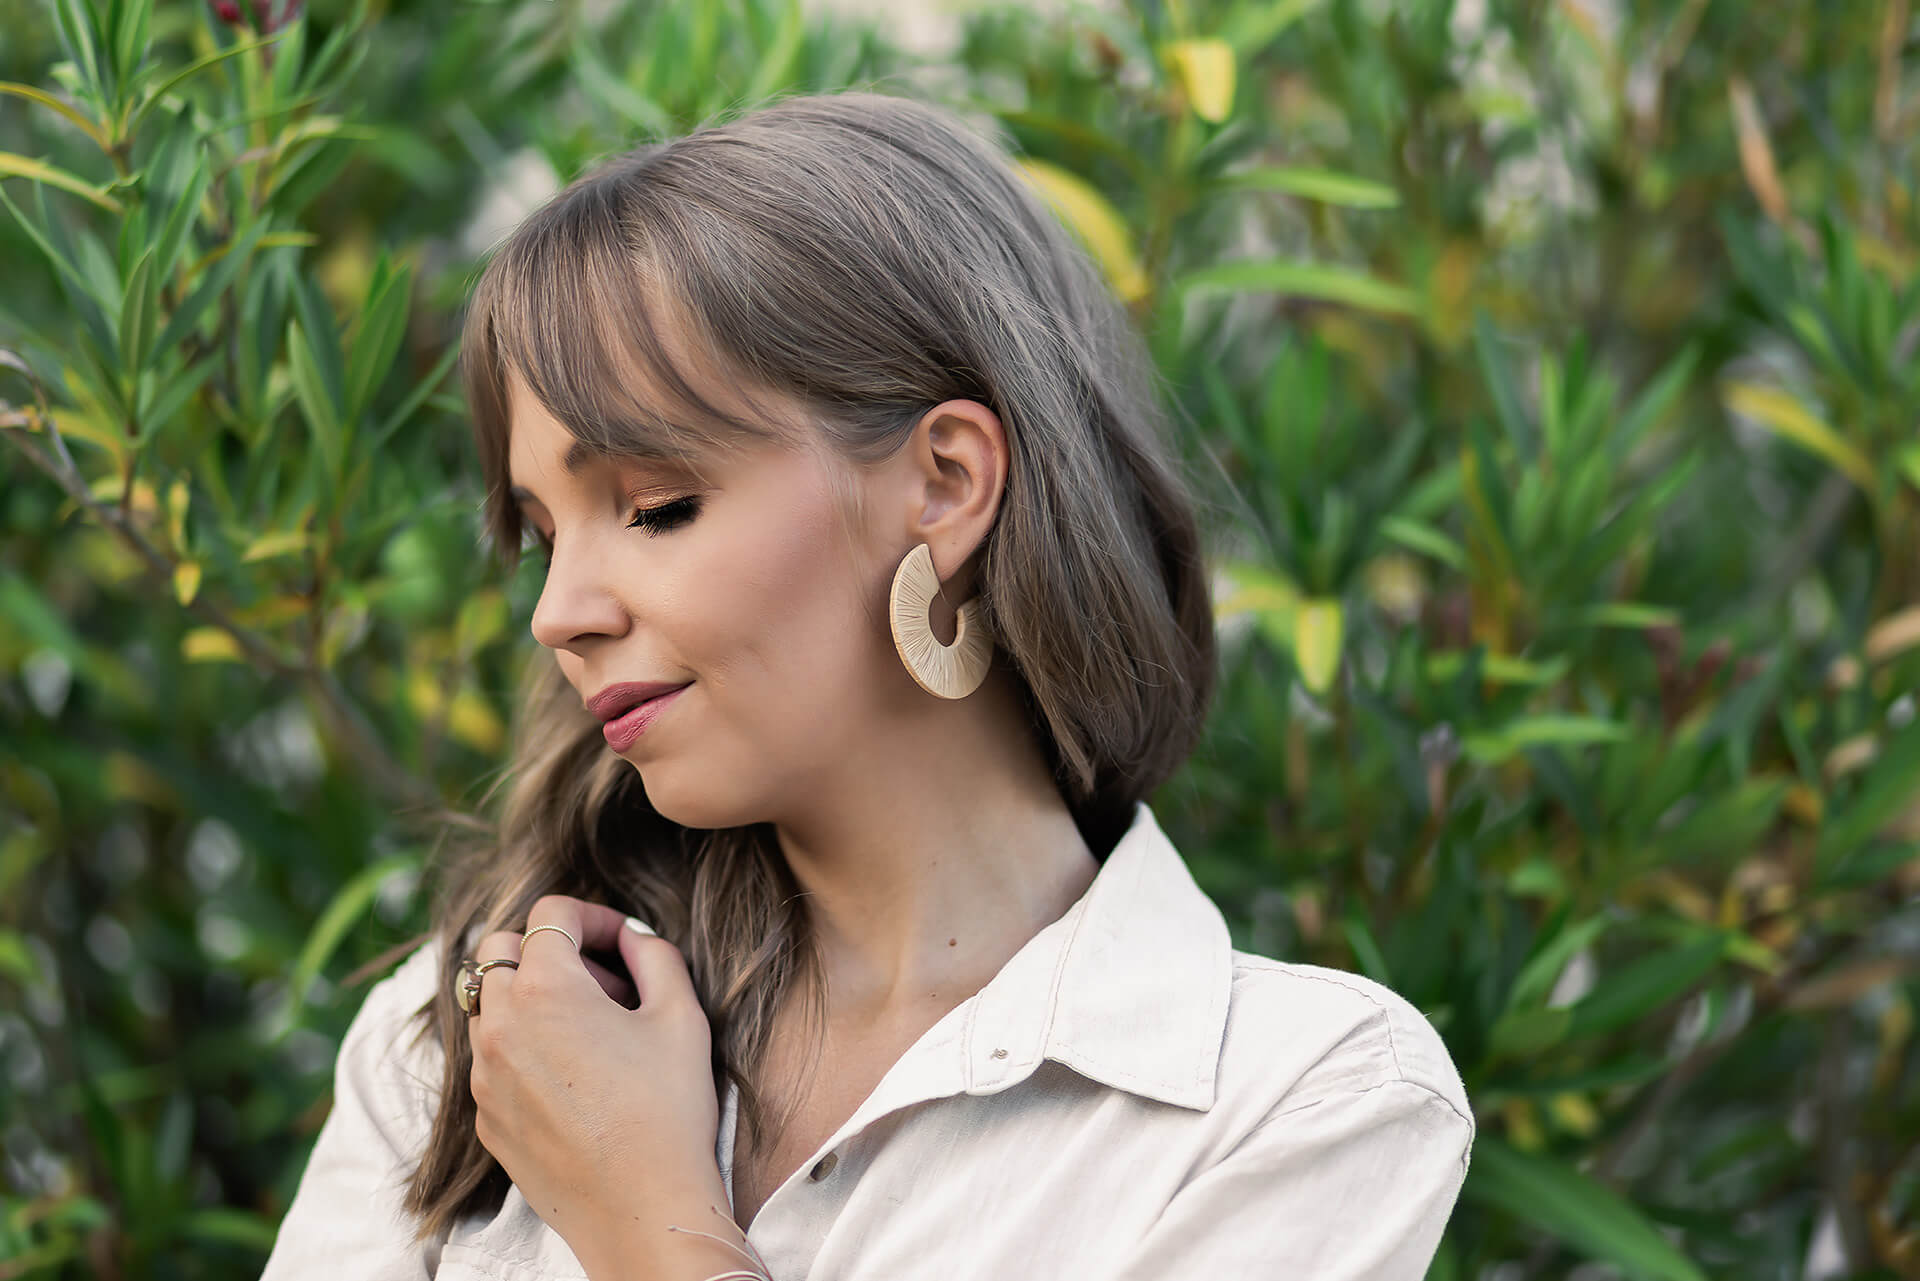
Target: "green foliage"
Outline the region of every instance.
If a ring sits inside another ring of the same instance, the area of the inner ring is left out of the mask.
[[[1905,4],[1639,4],[1194,0],[1047,16],[1009,5],[971,12],[938,68],[782,0],[588,7],[561,0],[256,5],[247,15],[133,0],[0,0],[0,262],[0,1073],[0,1276],[255,1276],[324,1111],[327,1074],[368,964],[424,923],[423,853],[496,767],[534,584],[486,566],[451,345],[472,264],[518,209],[599,156],[776,93],[938,74],[939,93],[997,119],[1148,334],[1213,522],[1224,672],[1206,742],[1155,805],[1248,949],[1368,973],[1420,1005],[1446,1037],[1477,1109],[1481,1143],[1433,1275],[1800,1278],[1823,1222],[1850,1277],[1920,1276],[1920,1065],[1913,1047],[1915,893],[1920,890],[1920,199],[1920,28]]]

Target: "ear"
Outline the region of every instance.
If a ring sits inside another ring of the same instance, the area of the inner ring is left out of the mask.
[[[899,458],[907,473],[907,535],[913,543],[928,543],[937,573],[944,583],[959,572],[984,540],[996,517],[1011,463],[1005,431],[997,414],[975,400],[955,399],[936,405],[920,418]]]

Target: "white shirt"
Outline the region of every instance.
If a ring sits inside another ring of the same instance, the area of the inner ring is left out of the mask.
[[[1459,1076],[1439,1036],[1416,1007],[1383,985],[1353,973],[1234,951],[1226,925],[1144,804],[1079,902],[1029,940],[985,987],[951,1011],[909,1048],[829,1141],[767,1198],[748,1234],[776,1281],[956,1281],[1070,1277],[1104,1281],[1422,1281],[1465,1176],[1476,1125]],[[409,1048],[400,1025],[441,980],[429,943],[370,990],[339,1051],[334,1103],[285,1219],[262,1281],[531,1281],[585,1276],[571,1251],[512,1188],[498,1216],[468,1216],[445,1239],[411,1247],[398,1207],[400,1186],[424,1147],[441,1077],[438,1044]],[[729,1192],[738,1091],[728,1086],[715,1153]]]

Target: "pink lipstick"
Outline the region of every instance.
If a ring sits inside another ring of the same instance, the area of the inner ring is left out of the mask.
[[[652,721],[687,688],[686,684],[675,686],[658,683],[625,683],[607,687],[588,701],[587,708],[604,721],[603,734],[610,748],[618,754],[631,747]]]

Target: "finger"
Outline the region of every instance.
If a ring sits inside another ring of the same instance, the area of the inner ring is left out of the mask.
[[[635,984],[641,1006],[655,1005],[697,999],[684,957],[676,946],[654,934],[623,927],[618,932],[618,949]]]
[[[541,925],[555,925],[566,931],[579,944],[575,951],[582,954],[592,952],[612,953],[618,950],[618,935],[625,915],[612,908],[565,895],[546,895],[536,900],[528,915],[528,932]],[[569,945],[555,931],[545,931],[526,940],[527,955],[544,967],[549,957],[564,960],[564,951]]]
[[[467,1019],[470,1037],[474,1031],[473,1025],[487,1012],[489,1000],[494,1000],[496,1009],[512,984],[513,967],[496,966],[487,970],[480,978],[480,1012]],[[473,959],[482,963],[496,959],[518,960],[521,956],[521,934],[509,931],[494,931],[482,937],[476,946]]]
[[[634,984],[623,974],[617,973],[589,957],[583,957],[586,967],[609,997],[630,1010],[638,1004],[638,994]]]

